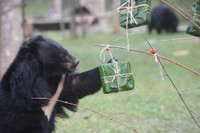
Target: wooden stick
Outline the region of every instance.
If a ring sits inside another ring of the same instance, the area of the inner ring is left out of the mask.
[[[170,127],[174,128],[174,129],[180,133],[183,133],[181,130],[173,126],[164,120],[160,120],[162,121],[167,125]]]
[[[200,85],[199,87],[192,88],[188,88],[179,90],[179,92],[189,91],[194,90],[200,89]]]
[[[31,99],[40,100],[48,100],[52,101],[53,99],[53,101],[62,103],[71,105],[76,106],[83,109],[88,110],[92,112],[100,115],[108,119],[110,119],[110,120],[115,122],[128,128],[132,131],[136,133],[141,133],[132,127],[128,125],[113,118],[109,116],[95,110],[81,106],[73,103],[57,99],[55,99],[52,97],[53,98],[39,97],[35,97]]]
[[[173,60],[163,56],[157,55],[157,57],[165,60],[170,62],[183,68],[195,74],[200,77],[200,73],[199,73],[192,69],[184,65]],[[144,51],[142,50],[134,49],[130,48],[129,51],[133,51],[137,52],[142,53],[153,56],[154,55],[149,52]],[[111,46],[111,45],[109,46],[113,48],[126,49],[127,51],[127,48],[126,47],[118,46]],[[94,46],[98,46],[105,47],[108,45],[102,44],[94,44]]]
[[[198,112],[191,111],[192,113],[198,117],[200,117],[200,114],[196,113]]]
[[[42,108],[42,109],[47,117],[48,119],[49,120],[50,120],[52,113],[53,110],[56,103],[56,100],[54,99],[58,99],[60,95],[60,94],[62,91],[65,77],[63,74],[62,77],[60,81],[56,92],[51,99],[49,99],[48,105],[43,107]]]
[[[165,40],[160,40],[158,41],[165,42],[174,41],[183,40],[187,40],[196,39],[200,39],[200,37],[191,37],[187,38],[178,38]]]

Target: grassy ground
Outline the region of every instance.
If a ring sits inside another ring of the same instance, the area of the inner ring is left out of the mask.
[[[80,101],[80,105],[86,107],[93,109],[110,116],[133,127],[142,133],[175,133],[179,130],[185,133],[196,133],[200,131],[194,123],[167,77],[166,76],[162,82],[160,77],[154,80],[134,93],[130,96],[131,91],[117,93],[106,95],[102,93],[102,90],[95,94],[87,97]],[[99,58],[99,54],[102,48],[94,46],[92,45],[96,43],[126,46],[126,39],[124,38],[116,42],[112,41],[123,34],[105,34],[99,33],[91,35],[86,38],[80,38],[74,41],[66,40],[62,40],[62,36],[57,33],[49,33],[44,36],[54,39],[62,44],[73,55],[81,61],[78,67],[78,72],[83,72],[103,63]],[[65,119],[57,118],[56,133],[130,133],[131,131],[127,128],[92,112],[79,108],[77,113],[68,112],[70,119]],[[158,48],[164,44],[167,44],[158,51],[160,55],[173,59],[199,72],[200,72],[200,63],[199,59],[200,55],[200,40],[195,39],[165,42],[158,41],[164,39],[183,38],[192,37],[184,33],[174,34],[166,34],[158,35],[154,33],[150,35],[147,34],[148,39],[152,41],[154,47]],[[114,56],[121,61],[126,60],[130,61],[132,65],[133,74],[135,81],[135,89],[146,83],[150,80],[157,76],[160,72],[158,64],[156,64],[153,57],[139,53],[133,52],[128,52],[124,50],[114,49],[112,52]],[[178,89],[191,88],[200,86],[199,82],[200,78],[192,73],[174,64],[161,60],[172,78]],[[200,113],[199,95],[200,95],[199,89],[190,91],[183,92],[182,95],[192,111]],[[151,50],[141,35],[130,35],[131,48],[139,49],[149,51]],[[177,51],[187,51],[180,55],[176,55]],[[200,122],[199,118],[196,119]]]

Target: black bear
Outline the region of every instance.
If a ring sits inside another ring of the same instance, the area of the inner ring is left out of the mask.
[[[163,4],[161,4],[159,5],[152,10],[151,17],[151,22],[148,27],[149,32],[151,33],[151,31],[155,28],[159,34],[161,33],[163,29],[165,29],[167,33],[168,32],[175,32],[173,33],[177,32],[177,28],[179,20],[178,19],[175,14],[170,8]]]
[[[48,100],[39,100],[34,99],[32,98],[43,97],[51,98],[56,91],[62,75],[65,74],[65,79],[63,89],[58,99],[77,104],[79,99],[87,95],[92,94],[96,92],[101,88],[101,84],[99,72],[99,68],[97,67],[91,70],[81,73],[75,73],[75,69],[79,62],[79,60],[74,57],[65,49],[58,43],[52,40],[46,38],[39,36],[33,38],[26,42],[24,42],[19,50],[17,55],[4,75],[1,81],[0,90],[0,133],[52,133],[54,129],[55,116],[58,115],[67,116],[64,111],[62,107],[65,107],[72,111],[76,111],[76,108],[77,107],[61,103],[57,103],[54,107],[50,118],[49,120],[42,109],[42,108],[48,104]]]
[[[91,11],[87,8],[84,6],[80,6],[76,8],[75,8],[73,12],[73,14],[78,15],[90,15],[91,13]]]
[[[92,13],[87,7],[83,6],[79,6],[77,7],[73,10],[73,14],[76,15],[83,16],[87,16],[94,15]],[[94,17],[96,18],[92,18],[91,20],[88,20],[88,24],[93,24],[91,25],[96,24],[99,22],[99,21],[97,17]]]

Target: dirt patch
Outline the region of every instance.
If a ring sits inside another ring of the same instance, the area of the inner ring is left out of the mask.
[[[180,50],[182,51],[177,51],[173,53],[173,56],[185,56],[190,54],[190,51],[188,50]]]

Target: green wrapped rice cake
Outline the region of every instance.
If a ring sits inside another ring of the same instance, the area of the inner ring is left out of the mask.
[[[134,87],[134,81],[133,76],[131,72],[131,66],[130,62],[126,61],[124,62],[117,62],[116,64],[114,63],[108,63],[100,65],[99,69],[100,71],[101,80],[103,89],[103,93],[106,94],[121,91],[132,90]]]
[[[199,2],[193,3],[192,6],[192,10],[194,14],[195,19],[193,18],[191,18],[192,21],[200,27],[200,0]],[[194,25],[190,22],[186,31],[186,33],[194,36],[200,37],[200,29]]]
[[[120,26],[126,29],[127,13],[128,11],[128,29],[148,24],[151,22],[151,0],[130,0],[130,3],[128,7],[128,0],[121,0],[120,3],[121,7],[119,8],[118,9],[120,13],[119,20]],[[131,11],[131,3],[133,7]],[[126,8],[129,7],[129,10]]]

